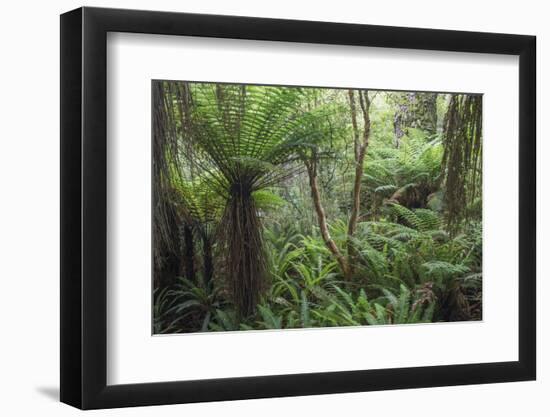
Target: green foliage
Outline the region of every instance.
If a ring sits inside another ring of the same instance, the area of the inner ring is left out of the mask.
[[[211,187],[204,179],[197,179],[187,181],[180,177],[174,175],[173,180],[173,187],[177,194],[176,203],[187,222],[191,224],[204,225],[209,225],[214,224],[219,221],[225,202],[224,196]]]
[[[223,304],[219,292],[219,288],[210,289],[197,285],[185,278],[178,278],[178,282],[175,289],[168,291],[167,296],[171,297],[170,307],[165,314],[176,316],[183,326],[189,326],[190,329],[184,327],[183,331],[205,331],[209,329],[212,317]]]
[[[442,204],[437,205],[435,198],[440,186],[441,176],[441,164],[443,153],[443,147],[438,137],[432,138],[426,136],[423,132],[416,129],[409,129],[409,136],[402,136],[399,149],[393,146],[381,145],[371,147],[367,156],[363,181],[365,188],[365,199],[372,202],[371,213],[376,216],[384,213],[383,207],[386,202],[398,203],[408,208],[430,208],[442,211]]]
[[[170,179],[163,191],[164,205],[178,215],[164,226],[167,236],[178,220],[190,228],[202,245],[186,260],[198,263],[193,279],[178,278],[175,284],[154,284],[153,333],[163,333],[404,324],[481,319],[482,309],[481,143],[478,136],[479,120],[469,126],[471,148],[460,146],[460,123],[455,124],[451,141],[442,120],[448,109],[448,96],[417,93],[417,98],[402,93],[370,92],[370,137],[362,174],[358,222],[351,236],[348,223],[357,164],[354,146],[366,122],[358,106],[354,129],[346,90],[181,83],[177,89],[166,89],[176,122],[175,133],[161,128],[157,137],[170,133],[166,162],[159,179]],[[302,161],[316,161],[319,192],[332,242],[350,260],[352,272],[345,275],[321,232],[308,174]],[[448,168],[454,160],[461,168],[450,179],[461,184],[461,194],[468,196],[460,222],[448,227],[449,203],[449,179]],[[206,268],[201,268],[207,253],[211,258],[210,279],[204,279]],[[426,120],[416,104],[434,107]],[[404,98],[410,115],[400,114]],[[396,138],[396,120],[405,128]],[[450,148],[450,144],[463,153],[457,157]],[[463,173],[466,182],[456,180]],[[454,113],[461,109],[455,102]]]
[[[203,289],[181,278],[179,290],[168,293],[177,298],[171,301],[160,300],[158,308],[169,303],[169,311],[183,317],[185,322],[195,320],[194,331],[225,331],[259,329],[269,329],[425,323],[448,320],[449,299],[462,294],[469,306],[480,302],[481,276],[480,269],[481,229],[474,227],[469,236],[461,235],[452,239],[440,229],[442,221],[433,221],[438,215],[425,209],[412,211],[394,204],[394,208],[406,225],[384,221],[360,223],[356,244],[360,249],[359,267],[354,282],[346,282],[320,238],[295,233],[267,231],[266,236],[272,284],[258,307],[256,315],[240,320],[231,305],[223,301],[219,292],[210,295]],[[336,225],[331,231],[337,240],[346,232]]]
[[[161,290],[157,288],[153,292],[153,333],[157,334],[162,333],[168,333],[176,329],[175,322],[169,322],[168,312],[170,311],[175,299],[168,296],[168,289],[166,288]]]

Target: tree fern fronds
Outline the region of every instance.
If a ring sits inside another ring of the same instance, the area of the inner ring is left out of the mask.
[[[424,269],[424,281],[433,280],[441,284],[446,281],[452,279],[469,272],[469,268],[463,265],[457,264],[452,264],[448,262],[440,261],[430,261],[422,264],[422,268]]]
[[[282,317],[278,315],[274,314],[274,312],[267,306],[262,305],[258,305],[258,310],[260,314],[262,319],[261,323],[265,328],[270,329],[282,329]]]
[[[302,327],[306,328],[311,326],[311,324],[309,312],[309,302],[308,302],[306,293],[303,291],[301,291],[301,315]]]
[[[409,312],[410,292],[403,284],[400,288],[401,291],[399,296],[399,300],[398,304],[395,309],[396,313],[396,317],[395,319],[397,323],[405,323],[408,318]]]

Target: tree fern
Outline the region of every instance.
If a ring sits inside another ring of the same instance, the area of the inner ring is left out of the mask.
[[[201,157],[193,161],[205,173],[205,177],[213,187],[223,190],[227,197],[222,220],[224,226],[221,234],[229,283],[234,303],[241,314],[250,315],[254,311],[266,278],[266,260],[261,232],[262,226],[253,194],[275,184],[292,175],[294,168],[286,166],[299,147],[307,146],[313,140],[316,133],[309,128],[317,117],[323,117],[322,111],[304,112],[301,107],[301,100],[307,92],[299,88],[268,87],[203,84],[193,84],[189,92],[193,100],[193,106],[188,108],[189,138],[201,153]]]

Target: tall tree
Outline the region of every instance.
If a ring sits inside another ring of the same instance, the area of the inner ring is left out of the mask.
[[[392,99],[397,109],[394,116],[394,128],[395,146],[398,148],[401,142],[401,138],[406,135],[409,128],[418,128],[423,130],[429,134],[435,134],[437,127],[437,93],[409,92],[407,93],[395,93],[391,95]]]
[[[354,148],[354,177],[351,202],[351,210],[347,230],[347,254],[342,253],[330,235],[326,214],[320,194],[318,180],[318,167],[321,159],[317,146],[313,148],[303,159],[307,169],[311,194],[318,220],[321,235],[325,244],[338,263],[345,277],[350,278],[353,272],[356,254],[353,242],[353,237],[355,233],[360,213],[362,180],[365,158],[370,136],[370,99],[367,90],[348,90],[348,95],[352,125]],[[362,120],[362,133],[359,127],[355,94],[357,94]]]
[[[482,95],[452,94],[445,119],[444,136],[444,151],[442,163],[445,190],[444,199],[447,222],[447,226],[452,233],[456,233],[462,223],[468,216],[467,206],[472,204],[481,194],[481,185],[482,117]]]
[[[310,156],[304,159],[309,179],[310,191],[318,221],[321,236],[326,246],[330,252],[335,258],[345,276],[349,276],[350,272],[350,266],[347,258],[340,250],[332,238],[328,226],[325,210],[322,203],[319,187],[318,178],[318,170],[319,158],[317,150],[313,149]]]
[[[354,138],[356,143],[355,150],[355,169],[354,184],[352,194],[352,207],[350,217],[348,223],[348,254],[350,258],[350,265],[354,265],[354,259],[356,255],[353,240],[353,236],[356,230],[360,212],[361,200],[361,193],[362,179],[364,168],[364,162],[367,148],[369,143],[370,133],[370,125],[371,125],[369,113],[370,109],[370,100],[368,95],[368,91],[358,90],[357,92],[363,120],[363,130],[360,140],[358,140],[359,134],[356,122],[353,127],[354,133]],[[356,118],[355,114],[354,95],[353,90],[349,91],[352,119]]]

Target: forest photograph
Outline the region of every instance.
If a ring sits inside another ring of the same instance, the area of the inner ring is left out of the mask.
[[[160,334],[455,322],[482,320],[482,94],[282,86],[152,80],[152,334]]]

